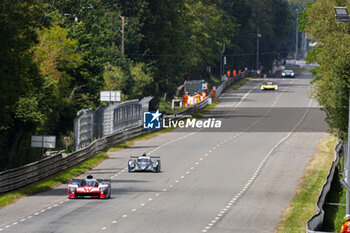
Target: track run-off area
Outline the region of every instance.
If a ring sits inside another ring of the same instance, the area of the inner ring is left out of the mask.
[[[111,157],[89,172],[96,178],[112,179],[112,198],[107,200],[89,199],[67,199],[67,183],[52,190],[18,200],[17,202],[0,210],[0,231],[17,233],[80,232],[153,232],[165,233],[225,232],[274,232],[282,216],[283,211],[291,200],[304,170],[315,151],[316,143],[326,134],[325,115],[318,111],[317,104],[308,97],[312,78],[310,73],[302,73],[294,79],[270,79],[278,84],[278,91],[260,91],[261,79],[252,79],[235,91],[227,92],[220,97],[220,104],[213,110],[204,116],[221,120],[223,128],[212,130],[188,130],[178,129],[147,140],[140,141],[128,148],[117,152],[110,152]],[[161,173],[127,173],[127,161],[131,155],[140,155],[144,152],[161,158],[162,169]],[[78,178],[87,177],[86,173]]]

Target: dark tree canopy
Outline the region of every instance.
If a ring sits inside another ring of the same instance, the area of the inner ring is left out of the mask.
[[[287,0],[255,0],[251,1],[239,0],[125,0],[121,1],[109,0],[54,0],[32,0],[20,1],[2,0],[0,4],[0,81],[1,87],[0,102],[2,107],[0,113],[1,122],[0,131],[0,170],[19,166],[40,159],[40,150],[30,148],[30,136],[38,134],[57,135],[59,147],[64,148],[62,138],[72,134],[73,120],[77,111],[83,108],[96,108],[99,104],[99,91],[104,90],[121,90],[123,100],[138,98],[147,95],[155,96],[157,101],[163,98],[172,98],[178,86],[188,79],[199,79],[210,80],[214,77],[219,78],[220,57],[224,43],[227,62],[226,69],[255,68],[256,35],[258,26],[262,36],[260,40],[261,63],[266,71],[270,70],[273,61],[284,47],[291,19],[290,7]],[[124,37],[124,54],[121,46]]]

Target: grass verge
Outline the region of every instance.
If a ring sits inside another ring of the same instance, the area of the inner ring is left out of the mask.
[[[175,114],[179,112],[183,111],[187,109],[187,107],[183,106],[180,108],[173,109],[171,108],[172,102],[170,101],[165,101],[161,100],[159,104],[159,108],[158,106],[159,111],[164,112],[166,112],[168,114]]]
[[[315,213],[315,205],[323,185],[329,172],[330,167],[333,160],[334,150],[336,143],[336,137],[332,136],[326,136],[319,141],[317,147],[317,153],[313,157],[305,171],[302,177],[301,182],[296,189],[296,194],[285,210],[283,214],[282,220],[278,227],[277,232],[280,233],[290,233],[305,232],[305,224]]]
[[[229,92],[237,89],[243,85],[247,82],[253,78],[247,77],[249,78],[245,78],[238,81],[238,82],[234,84],[229,88],[225,90],[225,92]]]

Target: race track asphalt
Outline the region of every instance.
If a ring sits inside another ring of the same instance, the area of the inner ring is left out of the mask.
[[[317,104],[309,99],[307,94],[310,89],[311,74],[303,73],[293,79],[273,79],[279,86],[278,91],[260,91],[261,80],[253,79],[237,90],[225,93],[221,98],[221,103],[211,112],[203,116],[222,120],[222,128],[215,130],[184,130],[180,129],[146,140],[137,142],[134,146],[111,154],[110,158],[102,163],[90,172],[96,178],[110,178],[112,182],[112,198],[107,200],[83,199],[67,200],[67,185],[62,185],[50,191],[24,198],[0,210],[0,232],[27,233],[54,233],[135,232],[169,233],[222,232],[274,232],[284,210],[294,194],[296,185],[300,182],[301,175],[315,151],[318,140],[326,135],[325,131],[324,114],[317,111]],[[126,168],[129,155],[139,155],[144,152],[161,157],[162,173],[128,173]]]

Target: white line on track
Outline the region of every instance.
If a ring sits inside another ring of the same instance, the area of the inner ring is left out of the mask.
[[[214,226],[216,222],[216,221],[220,219],[224,214],[227,211],[223,211],[227,208],[233,205],[233,204],[239,197],[243,195],[246,191],[252,184],[255,179],[260,172],[262,168],[265,164],[267,160],[271,157],[272,154],[284,141],[288,139],[295,130],[302,122],[306,116],[312,104],[312,100],[310,100],[308,109],[301,118],[295,126],[286,136],[276,143],[260,163],[258,166],[257,170],[253,174],[239,193],[235,195],[233,199],[228,203],[224,209],[220,211],[218,215],[214,219],[212,222]],[[257,121],[251,125],[242,132],[239,133],[238,136],[244,133],[245,132],[254,125],[258,123],[262,118]],[[279,98],[282,94],[284,91],[279,94],[278,99],[274,102],[273,106],[275,106]],[[207,232],[210,228],[212,226],[207,227],[201,232]],[[266,116],[272,109],[272,108],[264,115]],[[293,83],[294,81],[290,82]]]

